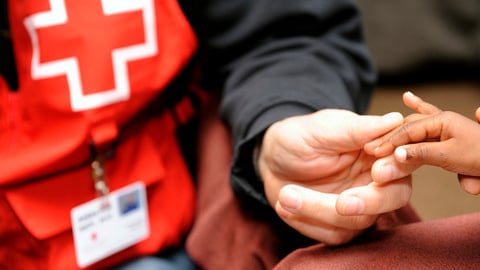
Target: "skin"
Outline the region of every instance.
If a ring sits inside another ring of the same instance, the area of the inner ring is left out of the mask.
[[[443,111],[407,91],[403,96],[404,103],[409,107],[417,111],[417,114],[405,118],[405,124],[393,131],[365,146],[365,151],[380,158],[372,165],[372,178],[379,183],[385,183],[411,174],[414,170],[423,165],[433,165],[457,174],[462,188],[470,194],[480,194],[480,159],[478,153],[480,153],[480,125],[476,122],[455,112]],[[476,119],[480,122],[480,107],[475,112]]]
[[[371,167],[375,160],[375,156],[364,151],[364,144],[393,130],[404,122],[400,113],[392,113],[382,116],[363,116],[344,110],[326,109],[312,114],[288,118],[271,125],[266,131],[260,151],[258,163],[259,173],[263,180],[266,194],[270,204],[285,222],[304,235],[329,245],[338,245],[348,242],[374,223],[379,214],[396,209],[408,203],[411,193],[411,176],[407,175],[394,181],[384,184],[374,182],[371,176]]]

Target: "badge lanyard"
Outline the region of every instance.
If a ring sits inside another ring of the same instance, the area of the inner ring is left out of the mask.
[[[90,146],[90,150],[93,161],[91,163],[91,175],[93,182],[93,186],[96,192],[97,196],[106,196],[109,192],[109,187],[107,179],[107,173],[105,169],[105,164],[108,159],[112,158],[118,143],[118,128],[113,118],[108,119],[109,113],[100,113],[97,109],[96,112],[92,111],[85,111],[84,115],[91,124],[90,131],[91,137]]]

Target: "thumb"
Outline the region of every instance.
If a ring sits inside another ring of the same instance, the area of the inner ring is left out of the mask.
[[[379,214],[395,210],[404,206],[409,202],[412,192],[411,176],[410,175],[401,179],[385,184],[380,184],[373,182],[365,186],[353,187],[342,192],[339,196],[336,202],[336,210],[341,215],[372,215]]]
[[[362,146],[376,138],[385,134],[403,123],[403,115],[397,112],[392,112],[382,116],[364,115],[359,117],[350,128],[349,130],[351,138],[355,141],[357,145]]]

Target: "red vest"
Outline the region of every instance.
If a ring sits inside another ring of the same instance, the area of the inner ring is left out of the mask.
[[[91,266],[103,268],[142,254],[150,254],[179,243],[192,222],[194,206],[194,189],[175,137],[175,122],[168,111],[156,108],[157,113],[142,112],[172,80],[190,59],[197,46],[196,39],[176,0],[83,0],[9,0],[9,15],[20,87],[17,92],[10,91],[4,79],[0,79],[0,269],[76,269],[70,214],[72,208],[96,197],[91,174],[91,144],[99,151],[110,148],[117,141],[113,156],[105,162],[107,181],[111,191],[137,181],[143,181],[147,189],[151,233],[149,239]]]

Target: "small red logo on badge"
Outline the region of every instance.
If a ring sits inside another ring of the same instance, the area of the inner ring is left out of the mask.
[[[98,237],[96,232],[92,232],[91,236],[91,240],[94,241],[96,241]]]

